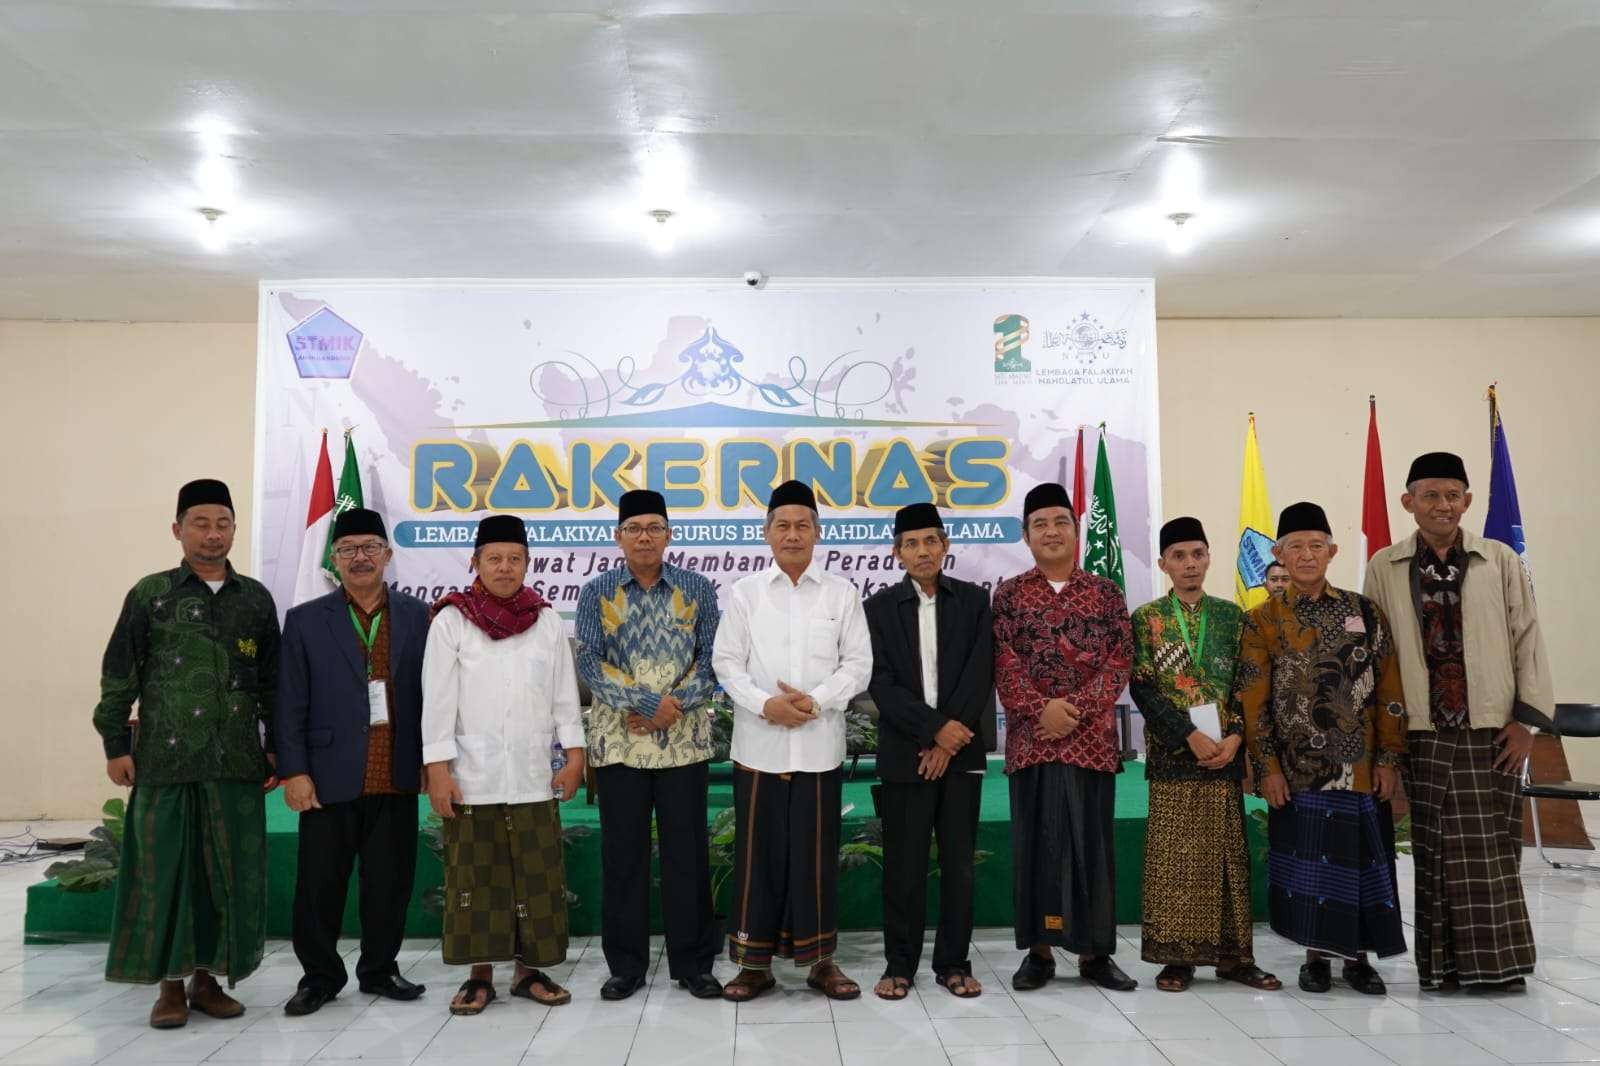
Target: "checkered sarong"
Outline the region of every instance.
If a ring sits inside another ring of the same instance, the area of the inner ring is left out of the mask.
[[[1273,931],[1309,949],[1347,958],[1369,951],[1382,958],[1405,953],[1406,947],[1394,876],[1392,823],[1371,795],[1347,790],[1332,789],[1292,793],[1290,803],[1269,813],[1269,915]]]
[[[556,801],[538,803],[459,806],[456,817],[444,821],[445,869],[445,903],[442,950],[445,963],[456,965],[518,960],[531,967],[553,966],[565,961],[568,944],[568,919],[565,895],[563,842]]]
[[[1523,833],[1519,774],[1493,770],[1495,729],[1460,728],[1409,733],[1411,803],[1416,890],[1416,962],[1422,987],[1430,988],[1451,975],[1464,984],[1501,982],[1534,972],[1535,948],[1520,876]]]

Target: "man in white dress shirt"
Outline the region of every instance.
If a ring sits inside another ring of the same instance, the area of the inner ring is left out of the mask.
[[[773,490],[764,529],[776,566],[740,580],[733,588],[714,643],[713,663],[718,680],[736,705],[731,755],[735,765],[736,855],[729,956],[742,969],[723,991],[728,1000],[747,1001],[774,987],[771,966],[774,955],[810,967],[806,983],[834,999],[854,999],[861,991],[832,960],[837,941],[836,896],[845,733],[844,712],[849,700],[867,687],[872,667],[871,643],[859,592],[850,581],[824,572],[813,556],[820,533],[816,501],[811,487],[793,480]]]
[[[527,529],[519,517],[496,514],[479,522],[473,564],[479,577],[469,589],[442,598],[428,636],[423,666],[423,752],[430,803],[444,821],[445,900],[442,949],[445,963],[473,967],[450,1007],[452,1014],[477,1015],[495,998],[492,963],[516,960],[511,995],[552,1006],[570,1002],[571,994],[538,968],[565,962],[568,940],[563,853],[558,801],[574,796],[583,777],[585,743],[574,665],[561,618],[540,595],[523,584],[528,566]]]

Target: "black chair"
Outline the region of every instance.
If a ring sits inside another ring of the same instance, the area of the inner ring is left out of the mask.
[[[1531,756],[1523,768],[1523,794],[1529,801],[1529,814],[1532,819],[1536,850],[1539,857],[1554,869],[1567,869],[1600,871],[1600,864],[1558,862],[1549,858],[1544,851],[1537,804],[1539,799],[1556,800],[1600,800],[1600,784],[1569,781],[1534,783],[1531,778]],[[1600,736],[1600,704],[1556,704],[1553,735],[1566,737],[1589,738]]]

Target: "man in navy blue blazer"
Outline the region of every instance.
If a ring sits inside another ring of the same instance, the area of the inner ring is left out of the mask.
[[[359,858],[360,956],[355,970],[360,991],[403,1001],[418,998],[424,989],[400,976],[397,962],[415,875],[421,771],[422,662],[431,612],[423,601],[385,586],[383,574],[392,556],[383,519],[374,511],[357,508],[338,514],[333,527],[332,556],[342,587],[289,610],[285,622],[274,730],[286,803],[300,815],[292,939],[304,975],[284,1010],[291,1015],[313,1014],[343,989],[348,976],[337,946],[353,866]]]

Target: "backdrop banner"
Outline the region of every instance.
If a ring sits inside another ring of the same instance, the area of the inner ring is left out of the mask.
[[[667,560],[705,575],[721,588],[771,563],[761,523],[770,488],[791,476],[814,484],[821,508],[820,564],[870,593],[904,576],[891,557],[893,510],[911,502],[933,501],[943,510],[951,540],[949,573],[988,586],[1031,565],[1019,522],[1023,495],[1041,480],[1072,484],[1077,429],[1105,423],[1129,602],[1150,600],[1161,497],[1154,291],[1150,280],[944,279],[936,281],[792,281],[754,290],[737,281],[517,282],[284,281],[263,283],[260,292],[256,469],[252,512],[254,568],[285,610],[291,605],[321,432],[353,431],[367,505],[385,514],[395,549],[391,585],[430,600],[466,584],[476,521],[490,512],[514,512],[529,520],[532,584],[570,618],[583,582],[622,561],[614,540],[617,497],[633,486],[657,489],[667,499],[674,534]]]

